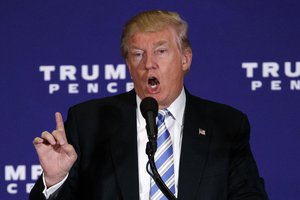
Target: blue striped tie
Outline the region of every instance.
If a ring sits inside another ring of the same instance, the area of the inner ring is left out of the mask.
[[[159,173],[165,183],[174,195],[175,195],[175,186],[174,167],[173,148],[171,139],[170,134],[168,130],[164,121],[165,117],[172,116],[172,114],[166,109],[159,111],[157,124],[158,128],[157,149],[157,151],[155,155],[155,163]],[[150,199],[153,200],[163,200],[161,199],[167,200],[167,199],[160,190],[153,180],[152,178],[151,180]]]

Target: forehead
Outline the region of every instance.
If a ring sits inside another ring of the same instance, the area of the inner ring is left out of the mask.
[[[160,31],[138,32],[134,33],[128,40],[128,46],[132,48],[133,47],[138,46],[136,47],[143,46],[149,46],[147,45],[155,46],[159,46],[165,44],[176,44],[176,35],[174,30],[169,28],[164,28],[166,29],[158,30]]]

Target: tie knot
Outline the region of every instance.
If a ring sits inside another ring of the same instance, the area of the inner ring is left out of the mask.
[[[164,122],[166,116],[167,116],[171,115],[170,111],[167,109],[162,109],[164,110],[159,110],[158,115],[158,121],[162,122],[160,123]]]

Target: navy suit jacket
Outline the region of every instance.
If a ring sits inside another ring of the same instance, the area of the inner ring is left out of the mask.
[[[179,173],[178,199],[185,200],[202,199],[200,200],[247,199],[251,200],[262,199],[268,199],[264,187],[263,179],[259,177],[258,170],[249,145],[249,125],[246,115],[239,111],[228,106],[201,99],[191,95],[186,91],[187,100],[184,116],[184,123]],[[136,114],[136,98],[135,91],[119,95],[85,102],[70,108],[65,126],[68,140],[74,147],[78,155],[78,159],[73,166],[66,181],[60,189],[50,199],[70,200],[68,199],[109,200],[121,199],[128,200],[139,200],[138,170]],[[41,178],[39,179],[30,193],[30,200],[37,200],[44,199],[42,192],[44,188]],[[199,129],[205,130],[205,134],[199,134]]]

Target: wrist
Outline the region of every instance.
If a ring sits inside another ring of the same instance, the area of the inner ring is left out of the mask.
[[[45,173],[44,174],[44,178],[45,184],[47,188],[51,187],[64,180],[68,175],[68,173],[54,176],[50,176]]]

